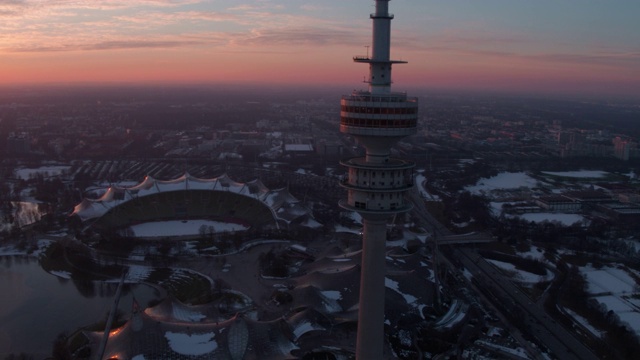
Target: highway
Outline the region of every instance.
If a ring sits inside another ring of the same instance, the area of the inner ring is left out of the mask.
[[[490,286],[498,301],[502,302],[502,311],[513,311],[523,322],[517,326],[524,327],[523,331],[538,339],[543,344],[559,359],[569,359],[598,360],[596,356],[570,332],[549,316],[542,307],[535,303],[524,293],[481,256],[472,250],[466,249],[455,249],[453,253],[468,271],[485,286]]]
[[[521,319],[518,324],[514,324],[524,332],[536,338],[542,344],[556,357],[560,359],[598,360],[596,356],[569,331],[559,324],[546,313],[542,307],[534,302],[498,270],[473,250],[460,247],[453,250],[454,258],[449,260],[454,263],[459,262],[478,280],[479,284],[491,290],[493,297],[489,296],[494,306],[504,314],[507,310],[515,312]],[[429,214],[417,191],[410,194],[415,207],[415,213],[437,239],[441,237],[452,238],[453,233]]]

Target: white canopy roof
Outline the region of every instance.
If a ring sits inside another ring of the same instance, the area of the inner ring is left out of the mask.
[[[92,199],[84,198],[82,202],[76,205],[72,214],[80,217],[82,221],[101,217],[110,210],[133,199],[165,192],[193,190],[226,191],[249,197],[260,201],[270,208],[277,217],[288,222],[300,216],[301,205],[292,206],[300,202],[285,189],[270,190],[258,179],[245,183],[237,182],[229,178],[226,173],[216,178],[206,179],[197,178],[187,173],[173,180],[158,180],[148,176],[139,184],[129,187],[110,186],[99,199]],[[287,209],[296,208],[295,214],[289,214]]]

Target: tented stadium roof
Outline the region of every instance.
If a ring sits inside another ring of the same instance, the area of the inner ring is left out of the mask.
[[[218,177],[207,179],[196,178],[186,173],[178,178],[171,180],[158,180],[148,175],[140,184],[129,187],[111,186],[100,198],[94,199],[84,198],[82,202],[75,206],[72,215],[77,215],[83,221],[100,218],[111,210],[132,200],[163,193],[194,190],[206,191],[229,192],[256,200],[267,206],[271,211],[276,220],[288,223],[309,215],[309,211],[286,189],[270,190],[258,179],[244,183],[234,181],[225,174]]]

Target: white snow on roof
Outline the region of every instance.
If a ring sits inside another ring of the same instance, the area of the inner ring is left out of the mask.
[[[342,296],[340,291],[334,291],[331,290],[327,291],[321,291],[321,293],[324,297],[335,300],[339,300],[342,299]]]
[[[217,349],[218,345],[215,339],[215,333],[193,334],[175,333],[169,331],[165,333],[165,337],[168,341],[171,348],[174,352],[184,355],[204,355],[212,352]]]
[[[173,316],[176,320],[187,322],[199,322],[207,317],[205,315],[200,313],[186,308],[174,305],[172,310]]]
[[[336,233],[340,232],[344,232],[356,234],[362,234],[362,228],[360,227],[353,229],[355,228],[351,228],[343,226],[338,224],[339,225],[335,225],[335,231]]]
[[[334,313],[341,312],[343,309],[337,301],[343,298],[339,291],[320,291],[320,297],[322,298],[322,302],[327,313]]]
[[[308,218],[300,224],[309,228],[320,228],[324,226],[324,225],[311,218]]]
[[[308,332],[316,330],[325,330],[324,328],[313,324],[309,322],[303,322],[296,326],[296,327],[293,331],[295,339],[296,340],[301,336]]]

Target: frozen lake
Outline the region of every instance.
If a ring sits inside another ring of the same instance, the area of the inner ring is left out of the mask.
[[[39,360],[50,356],[54,339],[62,332],[69,334],[81,327],[93,324],[105,319],[111,307],[117,284],[113,283],[71,280],[49,274],[40,267],[37,258],[23,256],[0,256],[0,358],[4,358],[10,354],[26,353]],[[146,306],[150,301],[160,298],[161,294],[152,287],[145,285],[125,285],[118,309],[126,316],[131,312],[133,295],[142,306]]]

